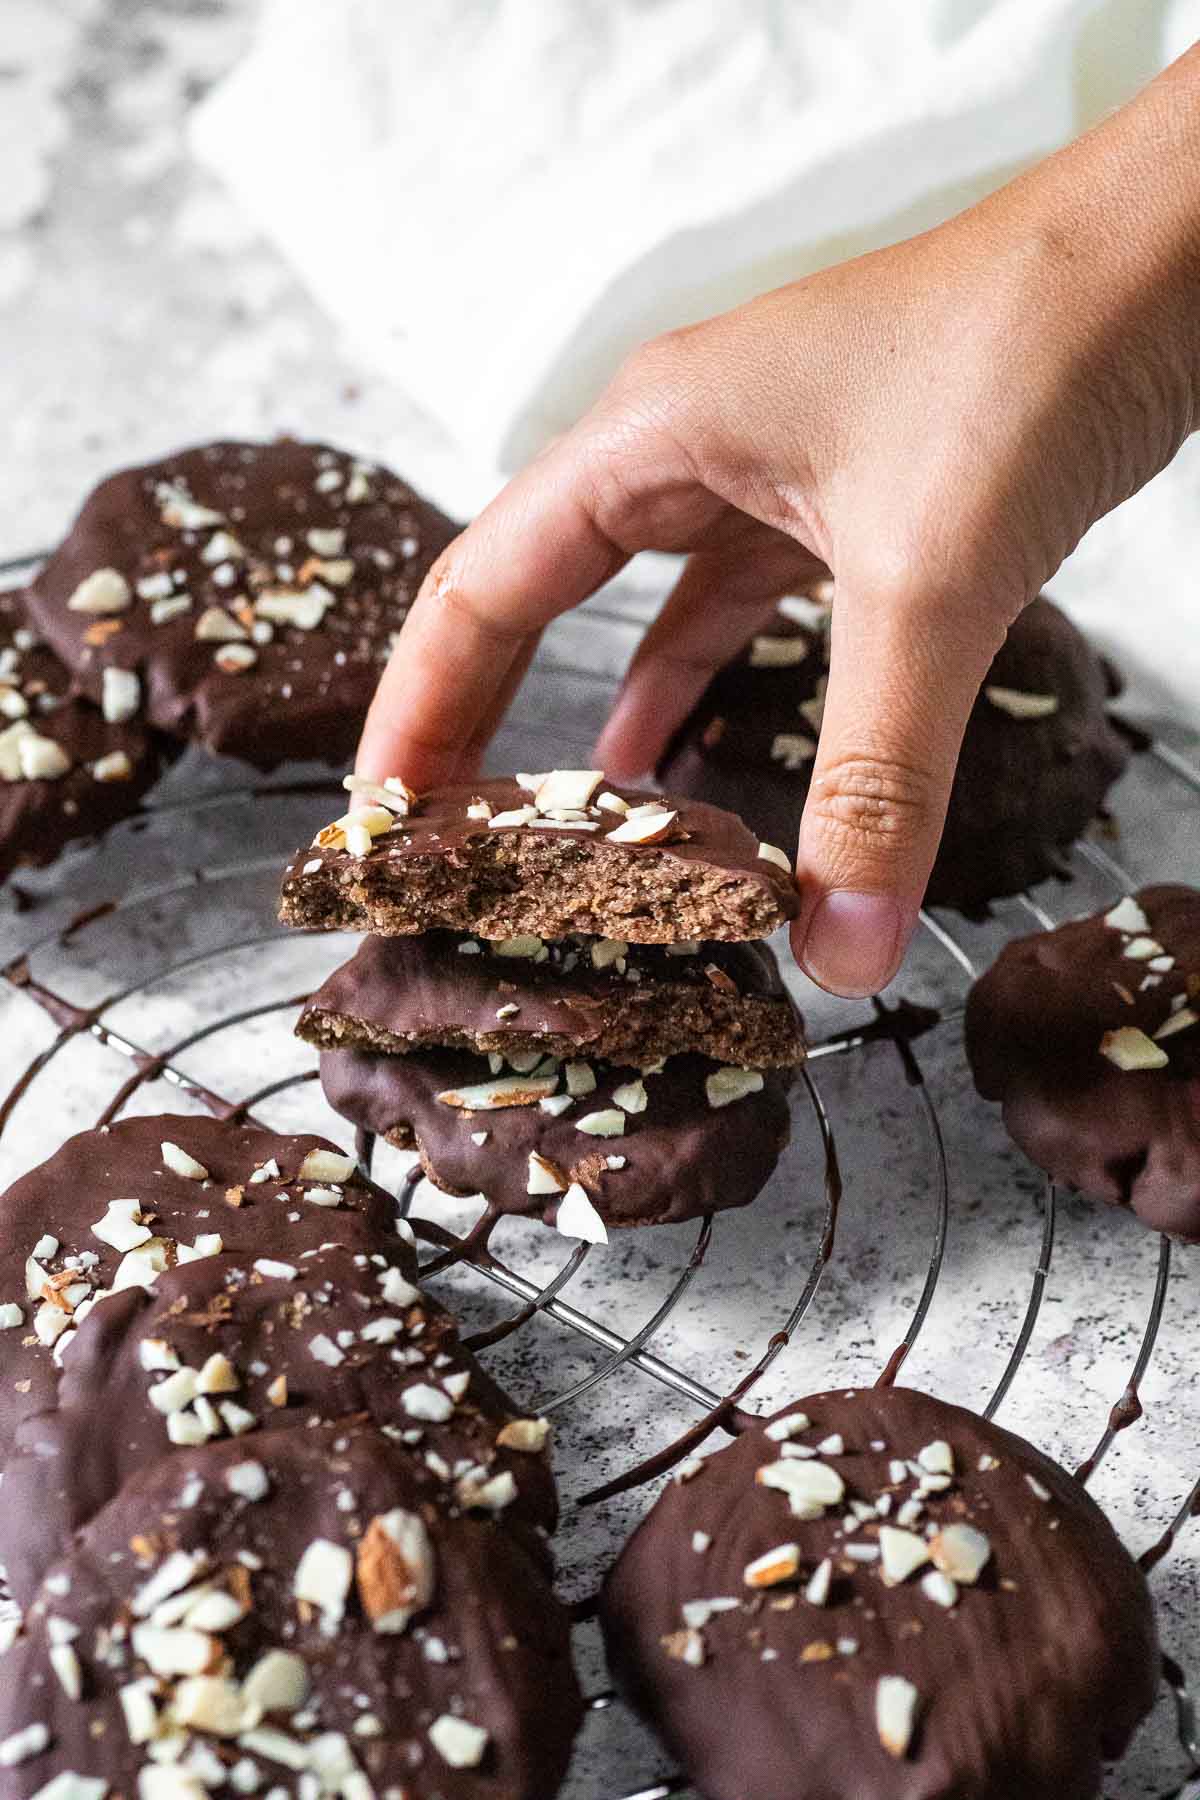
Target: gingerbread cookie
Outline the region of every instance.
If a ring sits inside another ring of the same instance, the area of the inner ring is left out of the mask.
[[[797,913],[798,901],[787,857],[758,839],[734,816],[698,801],[678,802],[634,791],[613,792],[600,771],[562,770],[439,789],[417,798],[399,780],[379,785],[350,780],[358,803],[294,858],[284,875],[280,918],[306,928],[368,930],[383,935],[406,935],[441,929],[468,931],[498,940],[530,934],[553,940],[579,932],[644,945],[708,939],[741,940],[766,936]]]
[[[552,942],[529,936],[493,943],[472,934],[438,932],[406,937],[366,937],[353,957],[331,975],[304,1008],[297,1035],[322,1049],[353,1048],[392,1055],[434,1046],[515,1055],[535,1050],[558,1057],[586,1056],[626,1065],[646,1063],[677,1052],[693,1051],[727,1062],[759,1067],[795,1065],[804,1055],[799,1015],[784,990],[773,955],[764,944],[687,943],[660,947],[578,936]]]
[[[61,547],[51,556],[28,591],[31,621],[96,702],[117,689],[155,727],[268,769],[297,756],[341,764],[351,756],[390,645],[430,564],[456,533],[458,527],[390,471],[319,444],[280,441],[272,444],[215,443],[113,475],[94,489]]]
[[[259,1432],[360,1416],[383,1429],[452,1489],[456,1504],[550,1532],[558,1510],[547,1457],[548,1421],[521,1417],[460,1342],[453,1318],[385,1258],[332,1246],[307,1261],[295,1276],[263,1275],[245,1260],[223,1254],[167,1270],[150,1290],[136,1287],[109,1296],[85,1318],[63,1363],[55,1409],[25,1421],[4,1472],[5,1507],[0,1510],[0,1559],[17,1600],[26,1605],[50,1563],[64,1550],[74,1530],[95,1516],[133,1474],[174,1450],[230,1435],[244,1439],[249,1455]],[[114,1421],[112,1430],[96,1431],[100,1418]]]
[[[670,1057],[658,1069],[619,1068],[582,1059],[562,1063],[533,1055],[519,1059],[521,1068],[458,1050],[424,1050],[399,1057],[346,1050],[322,1053],[320,1077],[329,1103],[346,1118],[402,1147],[417,1146],[428,1178],[448,1192],[466,1196],[480,1191],[495,1210],[545,1219],[567,1236],[604,1242],[608,1227],[671,1223],[751,1202],[767,1181],[789,1136],[788,1071],[726,1067],[692,1054]]]
[[[939,852],[927,891],[927,900],[973,912],[1065,869],[1069,848],[1101,811],[1105,795],[1128,761],[1128,745],[1109,719],[1105,706],[1120,683],[1068,618],[1044,596],[1035,600],[1014,623],[983,684],[969,720]],[[741,812],[755,829],[790,851],[795,841],[809,785],[823,710],[827,665],[827,634],[805,600],[802,614],[783,615],[752,639],[735,663],[719,673],[664,755],[658,777],[674,792],[696,795]]]
[[[51,1569],[26,1620],[25,1632],[0,1663],[0,1756],[6,1800],[61,1793],[85,1800],[114,1796],[342,1795],[343,1800],[402,1794],[410,1800],[551,1800],[564,1773],[581,1708],[569,1653],[567,1622],[541,1569],[504,1525],[448,1506],[444,1485],[373,1427],[349,1423],[181,1449],[132,1477]]]
[[[98,704],[73,694],[70,673],[42,643],[27,618],[22,594],[0,592],[0,880],[21,866],[41,866],[52,862],[69,842],[100,832],[133,813],[162,771],[165,759],[162,745],[151,737],[131,708],[133,693],[118,675],[103,684]]]
[[[415,1257],[397,1233],[394,1200],[356,1172],[355,1161],[318,1136],[282,1136],[254,1127],[200,1116],[162,1115],[126,1119],[110,1127],[78,1134],[0,1196],[0,1453],[7,1453],[20,1421],[53,1405],[60,1366],[71,1351],[75,1332],[103,1294],[126,1287],[151,1285],[166,1268],[225,1253],[241,1258],[260,1276],[294,1281],[327,1243],[396,1264],[410,1280],[415,1273]]]
[[[707,1458],[687,1461],[621,1553],[602,1595],[602,1623],[615,1676],[709,1800],[1090,1800],[1100,1792],[1101,1762],[1119,1755],[1155,1697],[1158,1663],[1152,1605],[1144,1578],[1086,1491],[1031,1445],[970,1413],[908,1389],[880,1388],[805,1398]]]
[[[1178,885],[1155,885],[1099,914],[1009,943],[969,995],[965,1024],[967,1053],[980,1094],[1002,1105],[1006,1127],[1025,1153],[1055,1179],[1111,1203],[1130,1206],[1148,1225],[1188,1242],[1200,1241],[1200,891]]]

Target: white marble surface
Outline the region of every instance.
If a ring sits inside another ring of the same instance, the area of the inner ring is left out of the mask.
[[[0,510],[0,557],[52,539],[95,475],[194,437],[285,428],[330,435],[409,467],[453,458],[402,396],[376,383],[365,393],[310,303],[179,159],[185,107],[239,49],[247,9],[199,2],[27,1],[61,96],[0,222],[0,386],[10,446]],[[104,1023],[150,1051],[166,1050],[243,1008],[272,1009],[180,1048],[173,1060],[190,1076],[234,1097],[312,1067],[311,1053],[290,1038],[291,1001],[343,953],[341,942],[279,937],[270,905],[281,858],[327,814],[322,798],[280,795],[264,803],[222,795],[245,775],[188,757],[172,773],[153,819],[26,881],[31,910],[0,899],[0,960],[40,942],[32,963],[43,979],[88,1006],[137,986],[105,1009]],[[934,1167],[922,1104],[887,1045],[813,1063],[837,1138],[847,1189],[834,1254],[811,1312],[763,1386],[762,1400],[873,1379],[908,1326],[926,1272],[935,1221]],[[1020,1324],[1042,1236],[1042,1185],[968,1088],[954,1017],[965,978],[925,933],[896,990],[940,1002],[949,1016],[918,1048],[946,1138],[952,1202],[944,1274],[903,1378],[979,1407],[996,1384]],[[1001,1419],[1070,1464],[1090,1449],[1132,1366],[1154,1281],[1158,1245],[1130,1220],[1065,1199],[1042,1313]],[[709,1258],[653,1349],[711,1388],[731,1384],[785,1315],[813,1263],[824,1206],[813,1112],[798,1099],[794,1147],[756,1207],[717,1220]],[[1134,1550],[1155,1539],[1200,1473],[1200,1390],[1196,1378],[1196,1252],[1175,1254],[1163,1331],[1142,1391],[1147,1416],[1116,1442],[1093,1487]],[[694,1406],[645,1374],[630,1370],[560,1412],[559,1457],[566,1503],[560,1547],[566,1593],[585,1596],[648,1495],[581,1513],[577,1496],[693,1419]],[[496,756],[497,767],[580,756],[635,631],[612,600],[561,627]],[[50,1153],[65,1134],[91,1122],[130,1071],[120,1051],[85,1034],[63,1046],[37,1076],[0,1140],[0,1180]],[[567,1293],[575,1307],[627,1335],[650,1315],[690,1251],[693,1229],[634,1234],[589,1257]],[[1196,877],[1200,859],[1196,792],[1147,761],[1118,790],[1119,854],[1136,875]],[[570,1800],[612,1800],[650,1785],[667,1763],[621,1707],[591,1718],[581,1739]],[[523,1399],[550,1396],[599,1365],[600,1354],[562,1326],[543,1319],[493,1355],[492,1364]],[[1192,1523],[1154,1578],[1165,1647],[1200,1673],[1200,1525]],[[1187,1776],[1166,1694],[1106,1791],[1109,1800],[1167,1795]],[[54,1037],[53,1027],[25,995],[0,991],[0,1073],[5,1083]],[[544,1276],[563,1256],[551,1235],[510,1223],[499,1247],[526,1276]],[[308,1081],[259,1107],[269,1122],[315,1120],[345,1138]],[[498,1297],[475,1276],[457,1275],[441,1285],[474,1323],[497,1316]],[[1083,863],[1079,883],[1042,897],[1056,918],[1106,897],[1107,881]],[[1032,921],[1015,902],[983,933],[945,921],[975,957]],[[864,1016],[807,991],[801,996],[818,1039]],[[62,945],[55,935],[80,906],[103,898],[123,903]],[[191,1104],[162,1080],[134,1096],[137,1111]],[[605,1685],[586,1629],[580,1637],[589,1687]],[[450,1219],[444,1201],[423,1197],[422,1208]]]

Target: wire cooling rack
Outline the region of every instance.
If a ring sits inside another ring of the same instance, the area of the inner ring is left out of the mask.
[[[522,1401],[555,1418],[567,1507],[560,1547],[578,1602],[580,1662],[592,1696],[569,1793],[612,1800],[659,1800],[688,1791],[607,1688],[586,1597],[650,1495],[637,1478],[719,1429],[736,1429],[752,1402],[906,1374],[930,1336],[940,1349],[923,1384],[993,1416],[1031,1386],[1031,1404],[1012,1423],[1096,1483],[1138,1432],[1143,1392],[1164,1334],[1182,1337],[1181,1369],[1189,1371],[1187,1294],[1195,1254],[1152,1239],[1127,1217],[1085,1207],[1031,1174],[965,1090],[957,1037],[965,988],[1006,937],[1091,909],[1153,876],[1194,873],[1200,862],[1200,757],[1157,741],[1126,780],[1121,849],[1099,840],[1077,847],[1074,883],[1019,897],[982,928],[930,912],[900,982],[868,1012],[800,993],[815,1041],[794,1095],[794,1141],[768,1191],[752,1208],[688,1226],[620,1235],[602,1251],[513,1220],[484,1242],[467,1207],[436,1194],[398,1153],[362,1140],[362,1156],[395,1190],[425,1249],[425,1278],[445,1282],[471,1342]],[[283,933],[273,919],[281,863],[341,801],[328,775],[240,786],[236,772],[188,753],[143,815],[47,871],[19,879],[0,918],[4,1098],[0,1106],[0,1170],[7,1181],[76,1130],[132,1112],[206,1107],[347,1138],[320,1098],[311,1052],[289,1035],[299,1001],[352,947],[345,938]],[[1176,1458],[1163,1483],[1118,1483],[1118,1524],[1149,1570],[1183,1569],[1164,1634],[1166,1702],[1111,1786],[1112,1799],[1200,1800],[1200,1735],[1184,1669],[1200,1668],[1197,1644],[1170,1636],[1176,1610],[1195,1627],[1195,1562],[1175,1547],[1200,1502],[1200,1477]],[[496,751],[496,766],[560,765],[583,754],[636,621],[595,606],[550,648]],[[1041,1370],[1060,1356],[1086,1357],[1074,1332],[1042,1344],[1044,1315],[1055,1307],[1064,1238],[1068,1246],[1062,1288],[1085,1296],[1079,1316],[1099,1348],[1092,1386],[1055,1382],[1050,1405],[1075,1392],[1068,1420],[1045,1416]],[[995,1252],[948,1273],[947,1248],[966,1221]],[[948,1353],[969,1371],[969,1398],[936,1376]],[[1183,1397],[1194,1443],[1200,1395]]]

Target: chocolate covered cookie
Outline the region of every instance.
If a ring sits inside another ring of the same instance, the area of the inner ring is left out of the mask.
[[[78,1134],[0,1196],[0,1454],[7,1454],[20,1421],[53,1405],[59,1368],[71,1352],[76,1330],[104,1294],[127,1287],[150,1286],[167,1268],[222,1254],[236,1256],[263,1278],[296,1279],[327,1243],[394,1263],[411,1279],[416,1259],[397,1233],[394,1200],[355,1171],[354,1160],[317,1136],[282,1136],[258,1128],[199,1116],[162,1115],[126,1119],[110,1127]]]
[[[78,1799],[265,1793],[419,1800],[551,1800],[565,1771],[580,1711],[565,1618],[540,1567],[500,1522],[458,1512],[438,1480],[374,1428],[350,1425],[278,1432],[176,1452],[132,1477],[49,1572],[19,1639],[0,1664],[0,1756],[6,1800],[67,1793]]]
[[[351,756],[390,645],[428,568],[459,528],[388,470],[319,444],[282,441],[270,444],[217,443],[181,452],[153,465],[122,471],[101,483],[85,503],[65,542],[49,559],[28,591],[31,621],[94,700],[116,690],[155,727],[268,769],[297,756],[341,763]]]
[[[686,1462],[622,1552],[604,1587],[601,1617],[614,1674],[709,1800],[1069,1800],[1092,1800],[1100,1791],[1101,1761],[1118,1756],[1154,1700],[1158,1671],[1153,1612],[1145,1580],[1096,1505],[1070,1476],[1027,1443],[968,1412],[913,1391],[886,1388],[805,1398],[706,1459]]]
[[[546,1448],[548,1421],[522,1418],[459,1340],[453,1318],[384,1257],[328,1246],[291,1276],[261,1274],[246,1260],[223,1254],[169,1270],[149,1289],[134,1287],[109,1296],[84,1319],[63,1362],[55,1409],[25,1421],[3,1475],[5,1505],[0,1511],[0,1558],[17,1601],[27,1604],[48,1566],[65,1548],[73,1531],[115,1497],[123,1482],[164,1455],[224,1436],[244,1438],[250,1452],[261,1429],[304,1428],[354,1415],[372,1420],[452,1488],[456,1505],[550,1531],[557,1513]]]
[[[380,786],[355,782],[357,804],[294,858],[284,875],[280,916],[285,923],[311,928],[367,930],[383,935],[406,935],[441,929],[475,932],[494,940],[532,934],[550,940],[582,933],[641,944],[762,938],[797,913],[798,901],[787,857],[758,839],[735,816],[698,801],[677,801],[608,786],[601,771],[560,770],[440,789],[417,798],[398,780]]]
[[[52,862],[69,842],[100,832],[134,812],[163,769],[163,751],[131,708],[135,696],[119,676],[103,684],[98,703],[75,695],[67,668],[42,644],[27,617],[21,593],[0,593],[0,880],[21,866],[41,866]]]
[[[393,1054],[434,1046],[507,1054],[535,1051],[559,1057],[588,1056],[626,1065],[647,1063],[677,1052],[696,1052],[721,1061],[758,1067],[795,1065],[804,1055],[799,1016],[783,987],[773,955],[764,944],[692,943],[660,947],[579,936],[550,942],[531,935],[493,943],[472,934],[433,932],[413,937],[366,937],[355,955],[331,975],[304,1008],[297,1027],[298,1036],[322,1049],[354,1048]]]
[[[421,1050],[402,1057],[344,1050],[321,1054],[321,1081],[331,1105],[346,1118],[402,1147],[416,1147],[429,1180],[454,1195],[482,1193],[496,1211],[542,1218],[568,1236],[604,1242],[607,1227],[672,1223],[751,1202],[767,1181],[789,1136],[788,1071],[726,1067],[696,1055],[671,1056],[656,1073],[579,1060],[560,1063],[551,1058],[522,1057],[520,1069],[461,1050]]]
[[[1187,1241],[1200,1241],[1200,891],[1177,885],[1155,885],[1121,901],[1108,911],[1011,942],[971,991],[966,1010],[966,1049],[976,1084],[983,1097],[1001,1103],[1006,1126],[1019,1146],[1053,1178],[1110,1203],[1130,1206],[1149,1226]]]
[[[1127,763],[1129,748],[1106,714],[1106,703],[1120,684],[1070,620],[1043,595],[1016,619],[983,684],[968,722],[942,840],[927,892],[928,901],[973,912],[1065,869],[1068,849],[1100,812],[1106,794]],[[808,601],[786,602],[778,620],[752,638],[736,661],[720,671],[666,752],[657,774],[670,791],[697,796],[741,812],[754,829],[789,850],[795,841],[811,778],[823,708],[828,664],[828,629]]]

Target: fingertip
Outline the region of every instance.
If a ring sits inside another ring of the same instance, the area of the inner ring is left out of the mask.
[[[835,890],[821,894],[805,915],[791,926],[791,947],[798,963],[816,984],[832,994],[848,998],[867,998],[884,988],[898,972],[918,911],[889,894]]]

